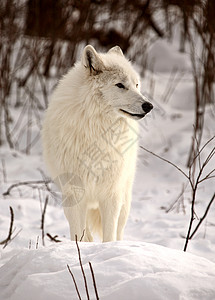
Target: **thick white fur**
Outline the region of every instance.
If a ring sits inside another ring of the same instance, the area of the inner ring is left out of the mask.
[[[84,232],[83,241],[93,241],[92,232],[98,232],[104,242],[109,241],[121,240],[130,209],[132,186],[134,178],[137,150],[138,123],[120,110],[120,109],[137,114],[143,112],[141,106],[145,99],[140,93],[139,86],[139,77],[130,64],[124,57],[120,48],[116,46],[105,54],[98,54],[92,46],[88,46],[83,51],[82,60],[75,65],[62,79],[54,92],[45,116],[42,135],[44,154],[44,159],[51,177],[55,179],[63,174],[68,176],[68,183],[60,187],[62,191],[64,201],[63,205],[65,214],[70,226],[71,239],[74,240],[76,234],[79,241]],[[82,196],[77,199],[73,198],[75,182],[69,181],[71,174],[78,177],[84,190]],[[116,84],[122,82],[126,89],[117,87]],[[123,142],[125,136],[128,145],[127,150]],[[120,130],[121,134],[117,135]],[[102,165],[102,168],[97,167]]]

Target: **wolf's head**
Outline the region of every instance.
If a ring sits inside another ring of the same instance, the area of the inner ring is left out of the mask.
[[[95,49],[90,45],[89,45],[84,48],[82,59],[82,63],[89,79],[91,81],[96,85],[96,89],[101,93],[102,97],[101,101],[104,101],[106,105],[112,108],[114,112],[124,117],[129,117],[137,120],[143,118],[146,114],[150,112],[153,106],[140,92],[140,82],[139,77],[128,60],[124,56],[120,47],[116,46],[112,48],[105,54],[97,53]]]

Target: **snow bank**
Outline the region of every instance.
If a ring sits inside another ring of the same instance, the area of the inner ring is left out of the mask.
[[[100,299],[122,300],[141,299],[166,299],[184,299],[190,300],[195,299],[215,299],[215,264],[203,258],[179,251],[152,244],[140,242],[114,242],[101,244],[93,243],[79,243],[83,265],[85,271],[90,295],[90,299],[96,299],[88,262],[91,261],[93,267]],[[74,242],[64,241],[64,243],[52,245],[48,247],[32,250],[24,249],[15,251],[13,257],[6,262],[0,269],[0,299],[22,300],[25,299],[37,300],[48,299],[56,300],[73,299],[78,299],[72,279],[67,268],[68,263],[76,279],[82,299],[86,299],[86,294],[78,258],[77,249]],[[8,255],[7,251],[1,251],[2,259],[7,259]]]

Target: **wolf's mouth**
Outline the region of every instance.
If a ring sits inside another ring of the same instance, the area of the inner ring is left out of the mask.
[[[126,114],[132,117],[137,118],[139,119],[144,117],[146,114],[147,113],[139,114],[134,114],[129,112],[122,109],[119,110]]]

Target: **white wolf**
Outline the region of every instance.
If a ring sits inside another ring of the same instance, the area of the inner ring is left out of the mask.
[[[106,54],[98,53],[90,44],[83,50],[82,59],[62,79],[54,92],[45,116],[42,134],[44,154],[44,159],[51,177],[56,180],[62,191],[64,212],[70,226],[71,239],[74,240],[76,234],[79,241],[84,232],[83,241],[93,241],[92,233],[98,232],[103,242],[121,240],[130,209],[132,186],[134,177],[137,152],[138,123],[134,121],[143,118],[153,107],[140,92],[140,86],[139,77],[118,46],[111,48]]]

